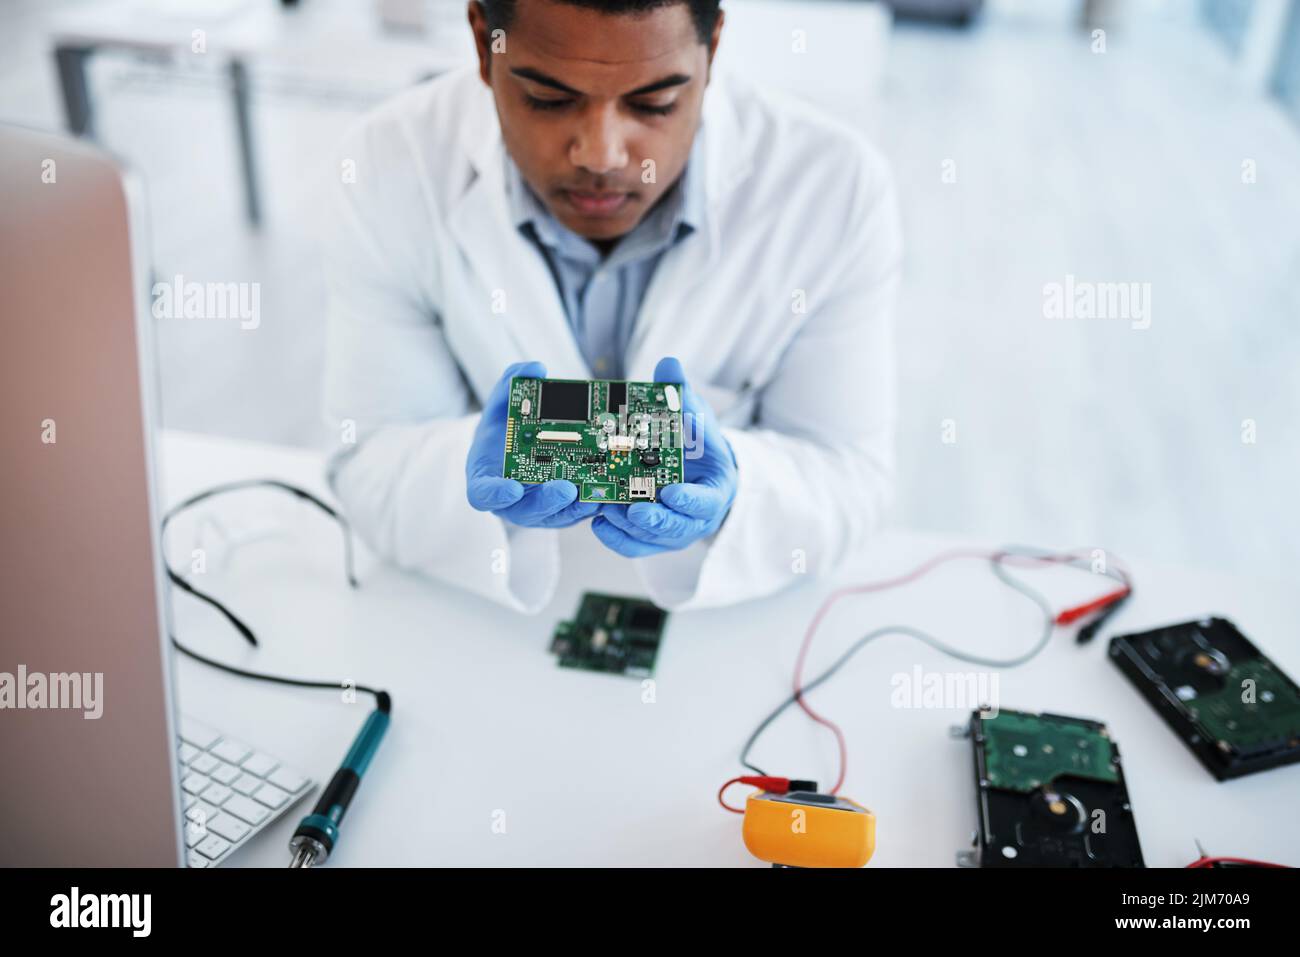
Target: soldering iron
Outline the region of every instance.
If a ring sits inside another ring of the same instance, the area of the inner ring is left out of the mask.
[[[339,826],[381,741],[390,721],[391,697],[384,691],[376,695],[376,709],[370,714],[343,761],[323,791],[312,812],[301,820],[289,844],[293,856],[289,866],[293,868],[307,868],[326,862],[339,837]]]
[[[337,690],[347,689],[372,695],[376,702],[375,710],[370,714],[342,763],[322,793],[312,813],[303,818],[290,841],[291,868],[305,868],[325,863],[338,840],[340,823],[389,725],[392,705],[392,697],[385,691],[361,684],[300,678],[256,672],[218,661],[192,650],[171,634],[171,641],[178,651],[203,664],[238,676],[287,686]],[[345,573],[350,587],[357,588],[358,582],[353,567],[353,550],[350,526],[343,515],[309,491],[276,479],[252,479],[219,485],[197,493],[170,509],[162,518],[163,533],[175,516],[208,499],[256,488],[268,488],[286,492],[314,506],[337,522],[343,534]],[[219,612],[251,646],[257,647],[259,643],[252,629],[219,600],[196,587],[163,558],[168,578],[181,589]]]

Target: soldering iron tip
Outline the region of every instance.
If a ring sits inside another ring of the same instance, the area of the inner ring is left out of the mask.
[[[315,853],[310,847],[305,844],[297,848],[289,865],[290,869],[297,868],[309,868],[313,866],[315,858]]]

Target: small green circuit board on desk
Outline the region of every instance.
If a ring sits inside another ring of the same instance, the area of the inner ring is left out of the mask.
[[[570,480],[578,488],[579,501],[615,504],[655,500],[660,487],[683,481],[681,386],[669,383],[521,378],[511,379],[503,476],[525,483],[540,483],[557,479]]]
[[[632,677],[648,677],[652,674],[668,613],[647,600],[585,592],[574,620],[559,622],[552,638],[551,651],[557,655],[560,666],[584,670],[620,674]]]

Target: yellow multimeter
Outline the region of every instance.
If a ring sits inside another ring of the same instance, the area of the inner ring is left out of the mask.
[[[864,866],[871,859],[875,846],[875,817],[868,809],[846,798],[812,791],[792,791],[785,793],[758,791],[748,796],[744,810],[743,837],[746,847],[755,857],[776,865],[810,868],[856,868]]]

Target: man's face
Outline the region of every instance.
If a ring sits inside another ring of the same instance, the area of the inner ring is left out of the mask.
[[[505,52],[492,51],[493,40],[478,5],[470,0],[469,17],[477,39],[482,79],[492,88],[505,145],[524,178],[558,221],[574,232],[596,242],[612,240],[632,230],[685,168],[698,125],[709,66],[721,26],[721,17],[709,46],[700,43],[687,4],[675,3],[640,14],[607,14],[550,0],[516,0],[514,16],[504,35]]]

